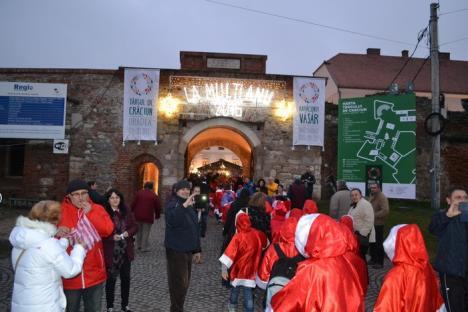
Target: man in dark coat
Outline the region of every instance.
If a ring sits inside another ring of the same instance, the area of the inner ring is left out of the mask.
[[[148,239],[150,231],[155,219],[160,219],[160,214],[161,206],[159,197],[154,193],[153,189],[154,185],[153,182],[146,182],[143,189],[138,192],[131,206],[132,211],[138,224],[137,245],[138,250],[149,251],[149,246]]]
[[[193,208],[195,194],[190,195],[191,184],[185,180],[181,180],[174,185],[175,196],[174,194],[165,207],[165,219],[166,223],[165,240],[168,280],[171,305],[170,312],[183,312],[183,308],[190,281],[192,260],[199,264],[201,257],[201,253],[199,229],[197,216]]]
[[[97,190],[98,185],[97,185],[96,181],[88,181],[87,183],[89,187],[89,191],[88,192],[89,196],[94,203],[104,206],[106,201],[105,199]]]
[[[435,270],[439,273],[441,292],[446,305],[447,311],[467,311],[468,307],[468,226],[465,213],[460,210],[459,204],[468,201],[468,197],[466,191],[462,188],[452,188],[448,194],[446,199],[448,206],[447,210],[440,211],[434,214],[429,227],[429,231],[438,237],[438,242],[437,253],[434,265]]]

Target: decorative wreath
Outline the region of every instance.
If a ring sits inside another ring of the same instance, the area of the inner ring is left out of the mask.
[[[299,95],[302,100],[306,103],[310,104],[311,103],[315,103],[318,99],[320,94],[320,90],[318,86],[313,82],[308,82],[304,84],[299,88]]]
[[[380,177],[381,177],[381,171],[379,167],[370,167],[368,170],[367,174],[368,178],[372,179],[376,179]]]
[[[132,91],[136,94],[140,96],[144,94],[147,95],[152,91],[153,81],[150,76],[144,73],[143,73],[136,75],[131,79],[130,83],[130,87]],[[141,91],[138,87],[138,82],[140,78],[141,76],[145,82],[145,88]]]

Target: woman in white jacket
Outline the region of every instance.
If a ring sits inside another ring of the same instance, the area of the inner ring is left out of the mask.
[[[27,217],[19,216],[15,227],[11,232],[9,240],[13,246],[12,255],[12,263],[15,273],[11,312],[42,311],[53,312],[64,311],[66,307],[66,299],[63,292],[61,277],[70,278],[81,272],[84,258],[86,253],[83,247],[79,244],[75,245],[70,255],[67,254],[68,240],[64,238],[59,240],[53,237],[57,231],[56,225],[60,219],[61,212],[60,203],[53,201],[41,201],[34,205]]]

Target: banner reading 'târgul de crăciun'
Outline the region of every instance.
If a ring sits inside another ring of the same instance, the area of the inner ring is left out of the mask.
[[[147,140],[152,141],[157,141],[157,103],[159,91],[159,83],[160,71],[157,69],[136,69],[126,68],[124,76],[124,90],[123,133],[123,142],[132,140],[141,141]]]
[[[325,105],[325,79],[321,78],[294,77],[293,88],[293,93],[295,105],[295,112],[293,124],[293,145],[322,146],[324,145],[324,127]]]

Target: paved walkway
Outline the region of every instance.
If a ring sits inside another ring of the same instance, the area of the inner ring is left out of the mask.
[[[136,258],[132,265],[132,275],[130,305],[133,311],[139,311],[164,312],[169,311],[169,295],[167,285],[165,251],[163,246],[164,234],[164,223],[161,218],[153,225],[151,233],[151,251],[146,253],[137,253]],[[215,223],[214,219],[210,218],[207,235],[202,241],[203,256],[203,264],[193,265],[191,283],[185,306],[187,312],[197,312],[202,311],[211,312],[227,311],[227,303],[229,291],[221,286],[220,265],[218,260],[220,243],[222,239],[221,226]],[[13,278],[10,259],[0,259],[0,311],[9,311]],[[370,269],[370,284],[366,299],[367,311],[371,311],[376,298],[384,275],[388,269],[389,263],[387,262],[384,270],[377,270]],[[116,292],[115,307],[120,307],[120,291],[118,282]],[[256,300],[256,311],[261,311],[260,300]],[[256,291],[257,299],[261,293]],[[104,297],[103,295],[103,308],[105,308]]]

